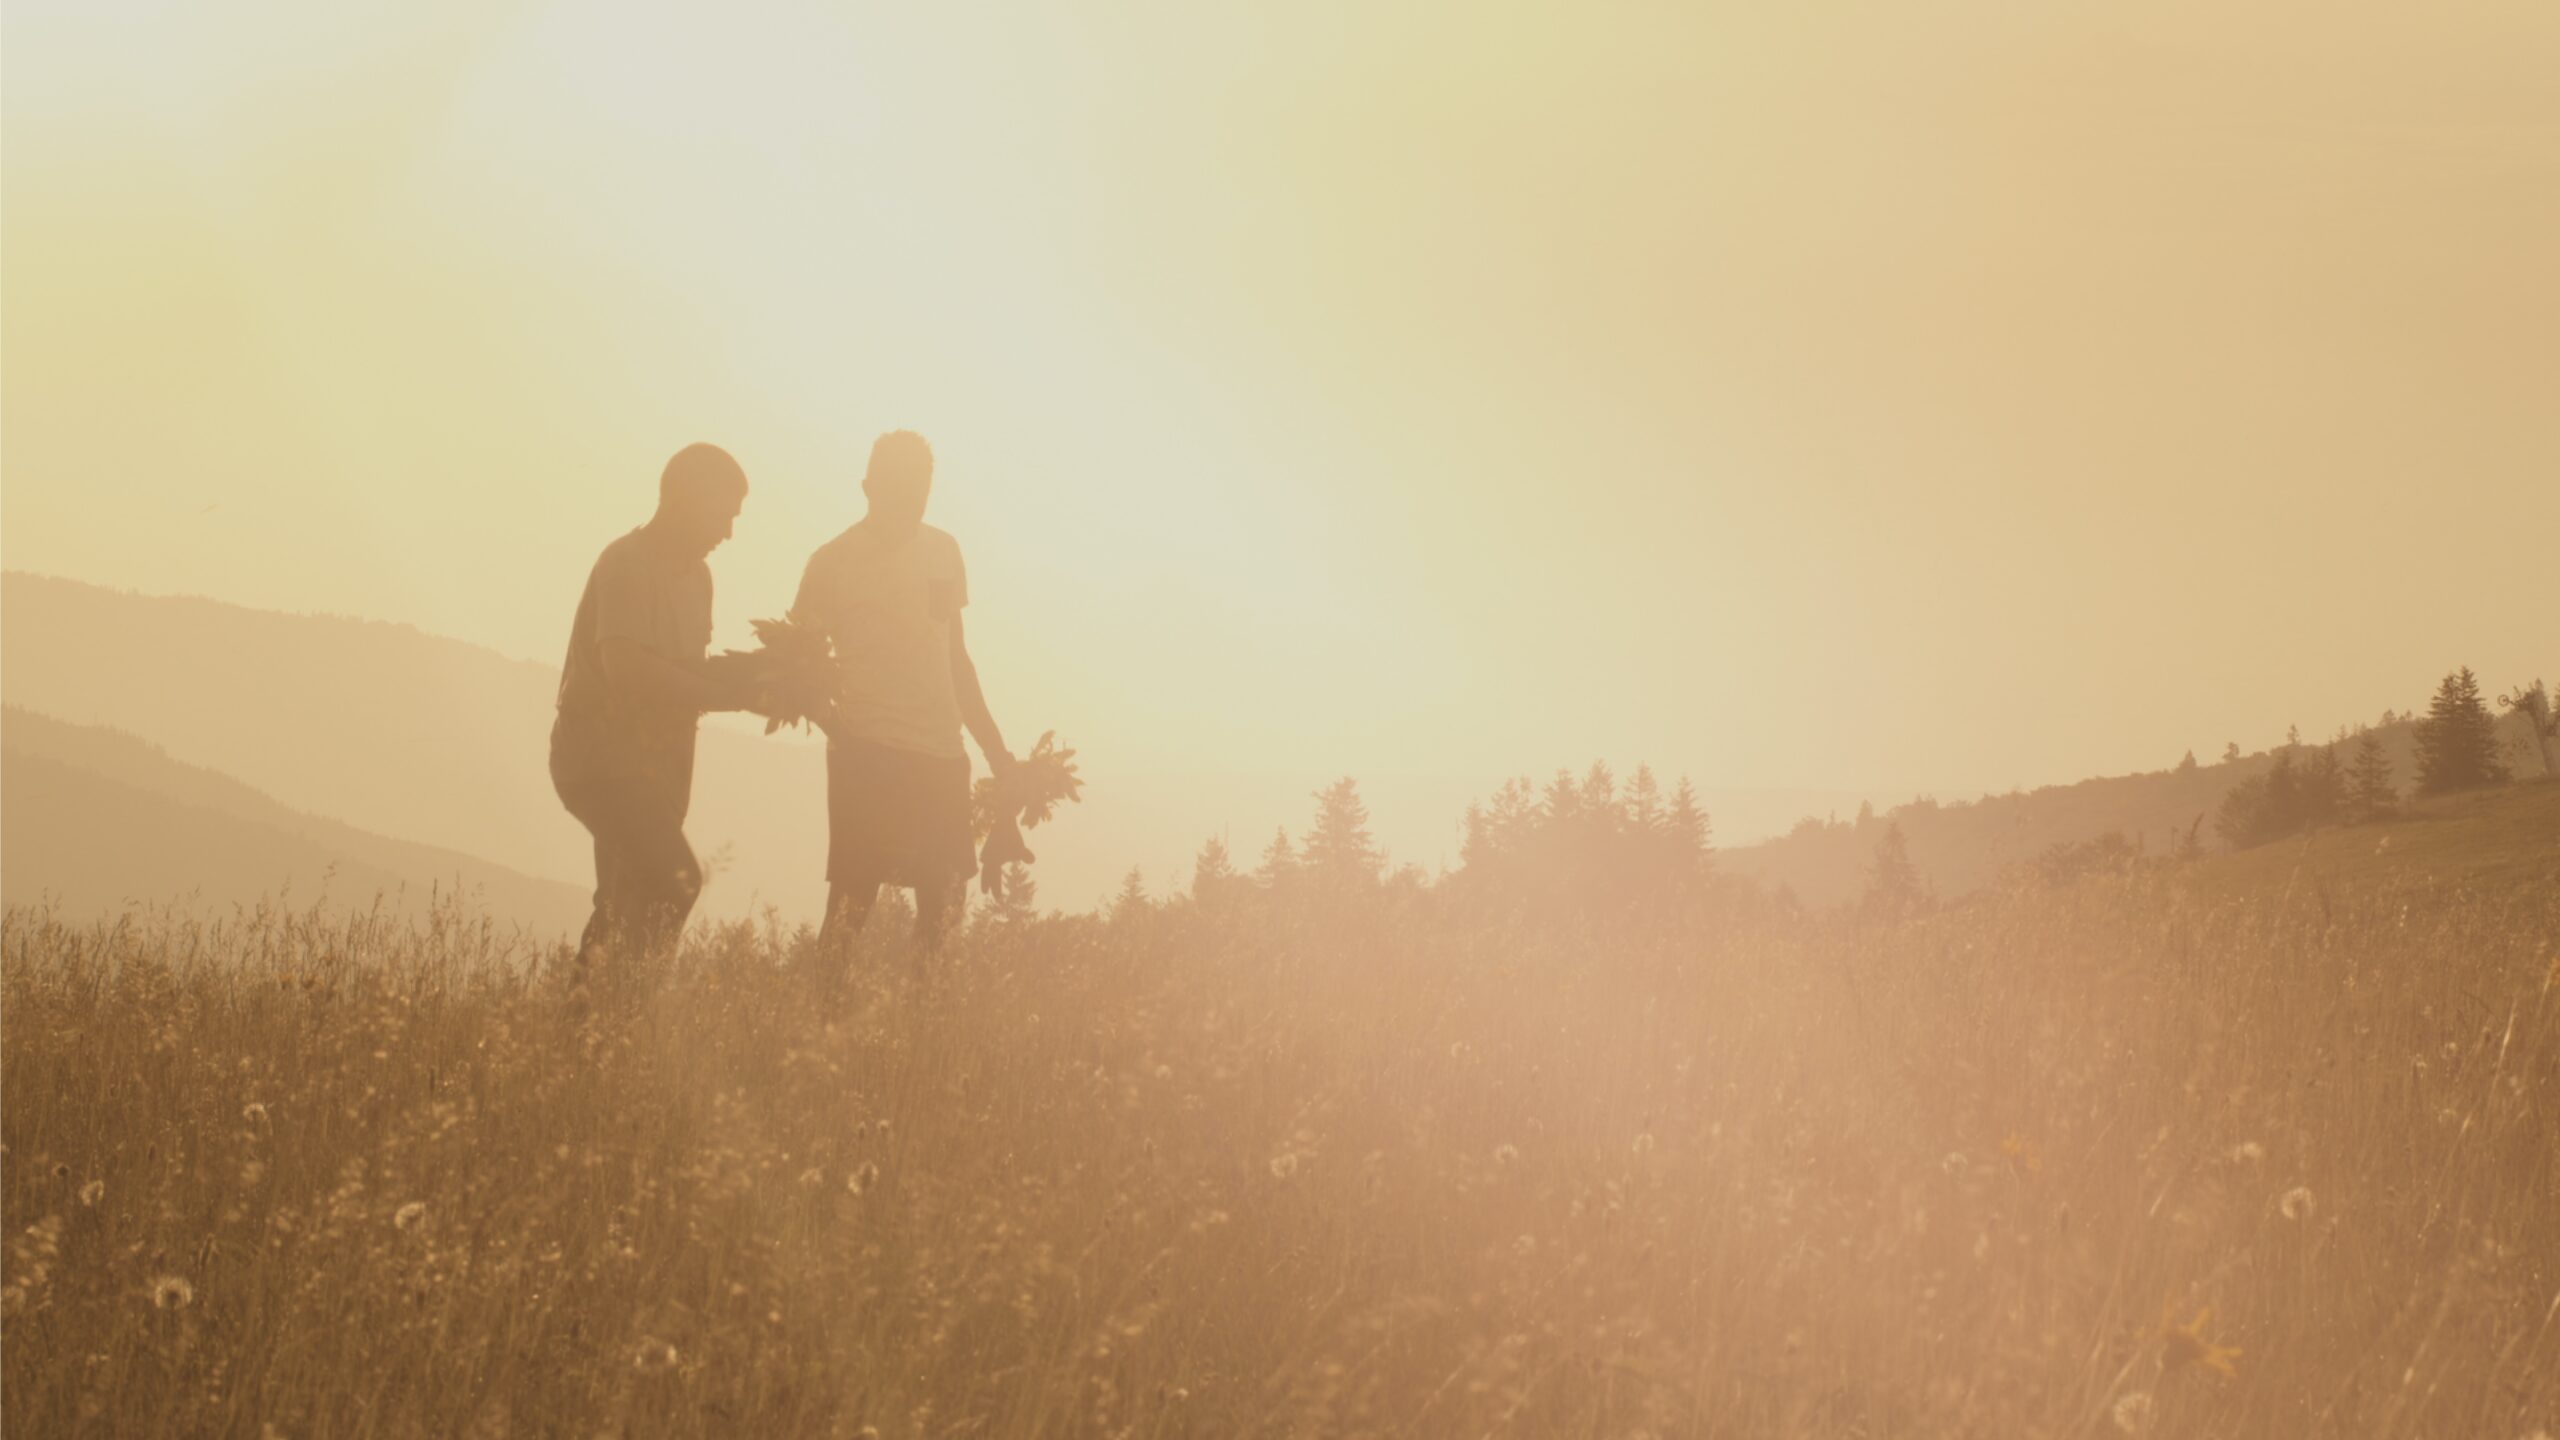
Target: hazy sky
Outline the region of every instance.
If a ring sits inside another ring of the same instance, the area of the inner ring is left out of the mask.
[[[380,617],[555,661],[594,551],[646,514],[663,457],[696,438],[729,446],[755,484],[735,541],[714,558],[723,639],[785,606],[808,551],[858,515],[860,460],[880,429],[921,428],[942,457],[934,513],[971,562],[971,636],[999,716],[1021,744],[1054,725],[1122,786],[1215,771],[1481,780],[1606,757],[1735,785],[1990,789],[2148,767],[2413,704],[2456,662],[2497,687],[2560,666],[2560,5],[2153,4],[2130,6],[1137,4],[761,7],[10,0],[4,19],[0,535],[7,565],[140,588]]]

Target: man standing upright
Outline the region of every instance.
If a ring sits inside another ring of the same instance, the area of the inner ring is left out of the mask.
[[[917,893],[917,940],[927,953],[937,947],[948,923],[952,897],[977,864],[971,828],[970,762],[961,740],[964,726],[1000,778],[1014,765],[990,712],[964,638],[961,612],[968,601],[965,568],[954,538],[922,521],[931,489],[933,454],[922,436],[898,430],[876,440],[863,481],[866,517],[816,551],[808,563],[794,610],[832,639],[842,674],[828,744],[829,902],[820,937],[832,954],[861,929],[882,884],[909,886]]]
[[[677,452],[662,472],[658,507],[651,520],[609,544],[596,561],[575,615],[560,687],[550,753],[551,774],[562,803],[593,835],[597,878],[593,912],[579,943],[582,966],[601,952],[647,953],[678,936],[701,890],[703,873],[682,831],[689,803],[698,719],[706,711],[735,707],[703,666],[712,631],[712,582],[706,556],[729,537],[748,488],[743,471],[726,450],[697,443]]]

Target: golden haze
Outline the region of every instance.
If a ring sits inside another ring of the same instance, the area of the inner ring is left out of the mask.
[[[1159,871],[1222,826],[1244,847],[1337,772],[1361,775],[1399,856],[1443,860],[1453,797],[1599,755],[1730,785],[1953,794],[2139,768],[2405,708],[2451,663],[2528,675],[2554,632],[2535,574],[2560,515],[2560,268],[2560,20],[2549,7],[2147,6],[2140,18],[1971,4],[1908,10],[1304,6],[1233,14],[1118,2],[1045,18],[1002,6],[741,8],[715,15],[596,5],[28,4],[5,16],[5,560],[14,567],[263,605],[388,617],[555,663],[586,556],[646,513],[648,477],[678,443],[712,437],[745,459],[757,489],[718,570],[723,640],[784,605],[807,550],[855,516],[862,447],[894,424],[925,430],[945,456],[935,518],[970,547],[975,642],[1000,715],[1078,739],[1105,804],[1174,809],[1210,777],[1240,798],[1118,840]]]

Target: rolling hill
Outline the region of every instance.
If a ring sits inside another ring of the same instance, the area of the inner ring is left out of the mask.
[[[10,704],[84,725],[108,726],[266,794],[285,807],[584,889],[592,872],[589,837],[557,804],[547,774],[547,741],[558,671],[399,625],[335,617],[278,614],[196,598],[145,596],[16,572],[0,577],[0,693]],[[747,914],[766,902],[814,916],[823,898],[823,760],[810,742],[752,737],[709,725],[701,743],[691,833],[713,874],[704,902],[706,914]]]
[[[169,901],[191,908],[241,906],[282,894],[299,904],[324,898],[332,904],[421,909],[437,895],[457,892],[493,919],[541,934],[571,933],[584,921],[588,897],[576,886],[533,877],[451,850],[387,838],[336,821],[303,814],[230,777],[179,762],[133,736],[105,729],[73,725],[11,705],[0,721],[0,898],[12,904],[49,904],[68,915],[102,914]]]
[[[1785,836],[1725,852],[1720,861],[1727,871],[1773,888],[1784,887],[1808,904],[1830,907],[1859,896],[1887,825],[1900,825],[1912,860],[1932,890],[1947,898],[1978,889],[2012,867],[2032,862],[2052,847],[2088,841],[2113,832],[2155,855],[2171,850],[2192,830],[2205,850],[2222,849],[2214,830],[2214,814],[2232,787],[2275,764],[2272,750],[2226,762],[2124,776],[2106,777],[1947,804],[1923,800],[1850,821],[1805,820]],[[2375,728],[2405,794],[2415,773],[2414,727],[2404,720]],[[2522,720],[2507,715],[2501,724],[2518,775],[2530,777],[2536,768]],[[2351,758],[2351,746],[2340,746],[2341,764]]]

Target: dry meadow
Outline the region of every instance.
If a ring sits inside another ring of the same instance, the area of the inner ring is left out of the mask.
[[[1256,894],[974,929],[920,979],[875,924],[848,984],[818,974],[806,939],[770,927],[701,931],[663,971],[574,990],[543,957],[450,910],[432,923],[290,912],[82,927],[13,909],[5,930],[5,1424],[10,1435],[397,1436],[2527,1436],[2560,1424],[2560,887],[2301,883],[2216,893],[2156,868],[1998,894],[1896,922],[1805,916],[1721,890],[1654,924],[1540,921],[1417,889],[1276,908]]]

